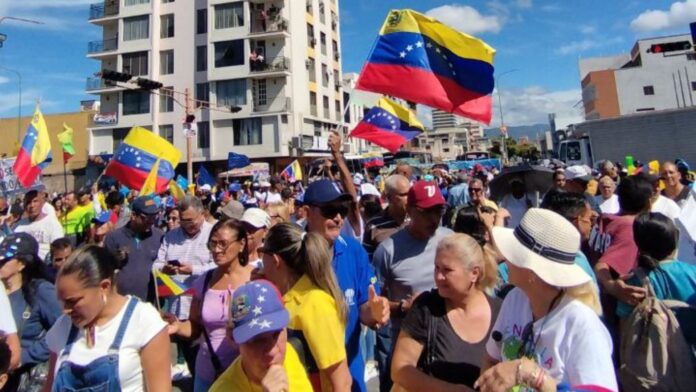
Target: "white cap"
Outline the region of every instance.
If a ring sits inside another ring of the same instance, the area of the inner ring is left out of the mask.
[[[586,181],[592,180],[592,174],[591,169],[583,165],[573,165],[575,166],[570,166],[565,169],[565,176],[567,181],[578,179]]]
[[[242,221],[247,223],[251,225],[256,228],[268,228],[271,223],[270,217],[264,210],[257,208],[249,208],[243,213],[242,217]]]
[[[259,184],[259,186],[263,188],[265,187],[269,187],[272,185],[267,181],[261,181]]]
[[[202,191],[206,191],[210,192],[212,189],[210,185],[208,184],[204,184],[198,188]]]
[[[353,184],[356,185],[361,185],[364,181],[364,177],[362,174],[358,173],[355,173],[353,177]]]

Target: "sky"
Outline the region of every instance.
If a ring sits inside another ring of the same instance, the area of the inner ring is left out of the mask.
[[[359,72],[389,10],[397,8],[410,8],[433,17],[459,30],[479,37],[497,50],[494,64],[501,96],[505,123],[512,126],[547,123],[547,113],[556,113],[558,127],[583,121],[578,62],[580,58],[604,56],[628,52],[637,38],[689,33],[688,23],[696,20],[696,1],[630,0],[477,0],[473,1],[407,0],[341,0],[340,6],[343,72]],[[101,39],[100,29],[87,21],[89,5],[97,0],[0,0],[0,16],[10,16],[42,21],[41,25],[8,20],[0,22],[0,32],[8,36],[0,52],[0,117],[16,116],[18,109],[18,86],[16,74],[5,69],[17,70],[22,76],[22,115],[30,113],[39,99],[44,113],[78,111],[80,100],[96,98],[84,92],[86,78],[99,70],[99,62],[86,58],[87,41]],[[496,95],[492,127],[501,124]],[[421,107],[420,113],[428,123],[428,112]]]

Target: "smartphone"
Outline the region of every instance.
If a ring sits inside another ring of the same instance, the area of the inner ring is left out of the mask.
[[[179,260],[170,260],[167,262],[170,266],[171,265],[179,267],[181,266],[181,262],[180,264]]]

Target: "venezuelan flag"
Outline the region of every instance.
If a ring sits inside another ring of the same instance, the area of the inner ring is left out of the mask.
[[[302,169],[300,164],[298,160],[295,160],[289,165],[281,172],[281,176],[285,177],[291,181],[301,181],[303,178]]]
[[[142,189],[153,167],[158,163],[155,193],[160,193],[165,191],[169,182],[175,175],[175,168],[178,164],[182,153],[167,141],[149,130],[139,127],[133,127],[117,150],[106,168],[105,175],[113,177],[128,188],[135,189]]]
[[[366,65],[361,72],[356,88],[397,97],[443,110],[489,124],[492,116],[492,93],[494,86],[494,73],[493,60],[495,50],[482,41],[472,36],[459,32],[429,17],[408,9],[390,11]]]
[[[176,280],[158,270],[153,270],[153,273],[156,280],[157,291],[157,295],[160,297],[176,296],[188,293],[191,289],[183,283]]]
[[[37,106],[22,143],[13,166],[13,169],[21,185],[26,188],[30,187],[44,168],[52,162],[52,156],[50,140],[46,124],[43,116],[38,106]]]
[[[172,179],[169,183],[169,188],[171,195],[174,199],[174,200],[179,201],[183,199],[185,197],[186,193],[180,186],[178,182]]]
[[[364,168],[379,168],[384,167],[384,161],[382,158],[376,157],[370,157],[372,158],[367,158],[363,163]]]
[[[368,111],[362,120],[351,133],[349,136],[363,139],[369,141],[386,149],[393,153],[397,152],[401,145],[419,135],[424,131],[424,127],[418,120],[413,112],[389,99],[383,97],[378,101],[377,105]]]

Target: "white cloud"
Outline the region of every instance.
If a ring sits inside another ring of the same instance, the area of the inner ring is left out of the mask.
[[[14,1],[9,8],[14,9],[33,9],[51,7],[57,8],[74,7],[82,7],[97,2],[94,0],[24,0],[20,1]]]
[[[557,12],[562,10],[562,7],[558,4],[548,4],[540,7],[540,9],[544,12],[550,13]]]
[[[582,25],[579,27],[579,31],[583,34],[585,34],[587,35],[595,33],[597,30],[598,29],[594,26],[590,25]]]
[[[675,2],[670,6],[669,10],[647,10],[631,21],[630,25],[632,30],[640,32],[663,30],[678,27],[685,27],[691,22],[696,20],[696,0],[686,0],[682,2]]]
[[[561,55],[576,54],[592,49],[594,49],[609,46],[623,42],[623,38],[619,37],[608,39],[600,37],[589,39],[585,39],[578,41],[573,41],[561,46],[555,50],[556,53]]]
[[[533,5],[533,1],[531,0],[516,0],[515,2],[515,6],[518,8],[531,8]]]
[[[10,80],[9,78],[2,76],[0,76],[0,84],[3,84],[9,82]]]
[[[567,127],[567,125],[584,121],[584,114],[582,105],[577,105],[581,98],[581,89],[576,89],[557,91],[549,91],[539,86],[532,86],[520,89],[502,89],[501,94],[505,123],[510,126],[539,124],[548,122],[548,113],[556,113],[557,128]],[[496,91],[494,98],[492,127],[500,127],[500,116],[498,106],[498,96]]]
[[[472,34],[482,33],[487,32],[498,33],[502,28],[503,23],[498,16],[488,15],[483,15],[475,9],[469,6],[452,4],[453,5],[445,5],[431,9],[425,14],[436,19],[460,31]]]
[[[416,108],[417,113],[417,117],[426,128],[426,129],[430,129],[432,126],[432,109],[424,105],[417,105]]]

